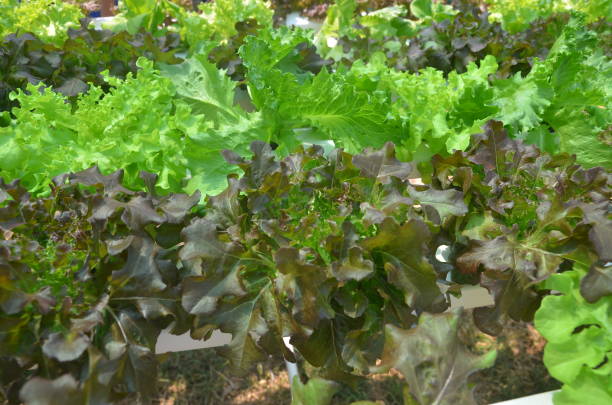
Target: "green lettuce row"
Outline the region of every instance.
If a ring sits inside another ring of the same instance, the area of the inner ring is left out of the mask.
[[[490,20],[501,22],[504,29],[510,32],[517,32],[522,31],[528,28],[532,22],[540,18],[545,18],[555,13],[562,13],[572,11],[576,11],[584,13],[587,17],[588,22],[593,22],[599,20],[612,21],[612,0],[591,0],[587,1],[581,0],[485,0],[490,11]]]
[[[286,30],[264,31],[257,36],[248,38],[240,53],[247,70],[247,84],[254,104],[262,113],[271,133],[289,139],[297,124],[313,128],[320,139],[330,139],[353,153],[366,146],[380,146],[386,141],[396,141],[401,158],[427,161],[435,153],[450,153],[467,148],[471,135],[480,131],[482,125],[489,119],[501,120],[513,136],[529,141],[550,152],[564,151],[577,154],[580,163],[590,166],[609,166],[612,158],[608,125],[612,118],[610,104],[610,87],[611,63],[600,48],[595,34],[585,29],[583,17],[576,16],[567,26],[546,60],[536,62],[532,71],[526,77],[518,73],[509,79],[494,79],[498,66],[493,56],[486,56],[478,65],[470,63],[465,73],[450,72],[447,77],[441,72],[430,67],[414,74],[388,68],[385,53],[373,53],[368,63],[356,60],[349,69],[340,65],[330,72],[324,70],[315,76],[298,68],[296,62],[299,58],[298,44],[309,43],[308,32]]]
[[[252,140],[262,138],[258,130],[261,121],[258,113],[249,114],[233,104],[235,83],[202,57],[195,57],[179,67],[167,66],[163,68],[170,75],[177,74],[177,85],[153,66],[153,62],[143,59],[138,60],[140,70],[136,76],[129,74],[125,80],[107,76],[106,80],[111,88],[107,94],[100,87],[92,85],[87,93],[80,95],[73,108],[62,95],[41,86],[28,85],[28,94],[20,90],[13,96],[21,106],[13,109],[14,119],[8,127],[0,128],[0,154],[3,161],[0,172],[6,179],[21,178],[24,186],[34,193],[45,191],[50,179],[64,171],[82,170],[96,163],[105,173],[124,166],[126,186],[141,184],[137,174],[142,170],[155,171],[160,175],[159,188],[167,190],[217,190],[223,187],[228,171],[219,152],[228,148],[244,151]],[[195,94],[186,88],[190,88],[198,90]]]
[[[204,43],[225,43],[237,33],[236,24],[253,20],[259,25],[271,28],[273,12],[268,1],[260,0],[220,0],[212,2],[199,3],[197,12],[190,11],[183,7],[168,0],[126,0],[121,3],[121,12],[115,19],[110,28],[116,31],[126,30],[131,33],[144,29],[155,34],[164,33],[168,31],[178,32],[183,40],[192,48],[196,49]],[[174,24],[169,25],[163,22],[169,18],[177,20]]]
[[[219,152],[228,148],[246,154],[250,142],[257,139],[277,144],[277,155],[287,155],[305,142],[323,144],[330,141],[354,154],[367,147],[380,147],[390,140],[396,143],[400,159],[426,162],[436,154],[445,155],[468,148],[472,136],[491,118],[501,121],[512,137],[528,141],[551,153],[564,152],[575,153],[582,165],[610,167],[612,160],[609,124],[611,120],[610,85],[611,63],[598,46],[596,35],[585,29],[581,17],[576,17],[567,26],[546,60],[537,62],[526,77],[519,74],[507,79],[493,79],[497,64],[493,57],[484,58],[479,66],[471,63],[463,74],[452,72],[445,78],[442,72],[429,68],[415,74],[387,68],[383,53],[374,54],[370,63],[355,62],[351,68],[323,69],[316,74],[306,68],[304,47],[312,43],[312,32],[286,28],[261,30],[257,36],[247,37],[239,52],[247,73],[245,82],[250,100],[240,106],[234,103],[237,83],[230,80],[226,73],[208,62],[205,53],[198,54],[179,65],[160,65],[157,69],[150,60],[140,59],[140,72],[125,79],[108,78],[108,95],[95,85],[72,106],[63,97],[49,90],[30,86],[27,93],[20,91],[12,96],[21,106],[12,111],[14,118],[0,129],[0,173],[7,179],[21,178],[25,186],[35,193],[42,192],[53,177],[63,172],[81,170],[96,164],[105,172],[126,168],[126,185],[140,185],[137,173],[141,170],[160,172],[160,188],[173,191],[216,193],[225,187],[225,177],[230,171]]]

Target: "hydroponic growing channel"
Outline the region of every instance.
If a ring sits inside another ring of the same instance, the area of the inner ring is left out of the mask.
[[[117,3],[49,0],[0,0],[0,402],[7,404],[111,404],[146,403],[226,404],[486,404],[542,392],[531,400],[557,404],[612,404],[612,206],[611,202],[612,132],[612,1],[549,0],[241,1],[124,0]],[[212,371],[203,384],[187,385],[163,365],[173,364],[191,377],[206,374],[181,357],[167,353],[201,346]],[[254,396],[247,392],[254,379],[274,381]],[[527,361],[517,360],[520,350],[530,353]],[[90,17],[102,7],[104,18]]]

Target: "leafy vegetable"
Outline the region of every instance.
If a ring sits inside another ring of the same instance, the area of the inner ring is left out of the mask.
[[[5,395],[24,400],[39,397],[41,390],[78,398],[91,392],[114,399],[139,391],[144,397],[152,395],[155,363],[152,351],[158,332],[174,320],[176,334],[190,329],[193,337],[206,338],[215,329],[232,334],[231,344],[219,349],[237,372],[270,354],[296,361],[282,340],[285,336],[324,379],[354,384],[365,373],[376,372],[376,360],[383,357],[382,367],[399,367],[408,382],[410,401],[471,401],[470,389],[455,390],[473,370],[490,364],[492,354],[479,359],[470,355],[455,341],[458,319],[452,314],[433,316],[448,307],[448,294],[459,294],[463,282],[482,283],[495,297],[495,307],[475,310],[476,323],[488,333],[498,333],[506,317],[529,320],[548,291],[535,289],[533,285],[565,269],[592,267],[580,286],[593,306],[609,294],[606,241],[609,237],[609,175],[602,169],[581,169],[569,155],[549,156],[508,137],[500,123],[491,122],[467,151],[432,159],[432,173],[419,173],[416,164],[398,161],[392,144],[353,156],[339,149],[325,157],[322,147],[310,146],[279,160],[267,142],[251,143],[252,160],[224,150],[225,159],[242,170],[244,175],[229,174],[226,190],[205,200],[205,208],[196,217],[190,214],[200,195],[156,195],[156,175],[140,174],[148,192],[135,194],[122,186],[122,172],[104,176],[96,169],[55,177],[50,196],[34,199],[19,185],[2,183],[0,217],[3,270],[0,299],[3,364],[17,364],[15,358],[30,359],[19,363],[20,373],[0,375]],[[205,104],[206,97],[177,82],[179,101],[232,120],[226,106]],[[195,59],[180,68],[195,73],[195,79],[220,80],[204,59]],[[442,245],[451,247],[447,261],[438,261],[436,253]],[[303,400],[309,399],[316,383],[299,389]],[[411,179],[422,177],[424,185],[414,186]],[[585,384],[598,384],[596,380],[585,377]],[[209,94],[225,87],[222,81]]]
[[[143,28],[157,35],[169,31],[177,31],[181,37],[192,49],[196,50],[204,44],[213,43],[226,43],[229,39],[237,34],[236,24],[254,20],[257,25],[265,27],[272,25],[272,11],[265,0],[220,0],[213,2],[199,3],[197,12],[189,11],[183,7],[168,0],[149,0],[143,1],[127,0],[122,5],[122,11],[117,18],[120,22],[114,25],[113,30],[117,31],[126,30],[132,34]],[[168,17],[176,20],[176,24],[172,25],[163,24]]]
[[[67,34],[68,29],[79,27],[79,20],[84,17],[83,13],[79,7],[66,1],[42,0],[25,0],[21,1],[13,0],[0,0],[0,39],[10,34],[20,34],[31,33],[35,35],[45,42],[61,46],[68,37]]]
[[[139,185],[138,170],[158,171],[161,177],[160,188],[176,191],[215,193],[223,189],[229,169],[219,156],[221,150],[229,148],[244,156],[251,141],[259,139],[278,144],[277,153],[282,156],[294,151],[302,142],[340,146],[352,153],[358,153],[366,147],[381,147],[388,141],[396,142],[401,159],[427,162],[434,154],[447,154],[468,148],[472,134],[479,133],[483,124],[493,118],[502,121],[512,136],[529,141],[550,152],[569,151],[577,153],[579,162],[588,166],[610,166],[607,124],[610,115],[608,89],[599,85],[608,75],[608,64],[598,48],[597,40],[578,17],[569,24],[546,61],[538,62],[526,77],[518,74],[508,79],[492,79],[498,67],[493,57],[482,58],[479,66],[471,63],[463,74],[452,72],[445,78],[442,72],[429,68],[416,75],[387,68],[384,54],[379,53],[367,64],[358,61],[350,68],[321,68],[326,62],[312,57],[312,33],[301,30],[263,28],[256,37],[246,38],[240,52],[245,69],[245,80],[251,100],[242,103],[252,114],[234,105],[237,84],[208,62],[204,52],[196,52],[188,61],[174,67],[159,66],[159,71],[149,62],[141,61],[142,70],[137,76],[118,81],[110,78],[100,87],[95,86],[69,110],[62,97],[51,97],[47,91],[30,91],[12,96],[22,107],[13,111],[15,118],[8,127],[0,128],[0,141],[4,145],[0,169],[8,179],[20,178],[32,192],[41,192],[54,175],[71,170],[81,170],[97,163],[103,171],[125,167],[127,185]],[[81,90],[86,82],[71,77],[58,90],[73,93]],[[50,162],[37,159],[43,149],[55,157]],[[589,145],[575,150],[575,144]]]
[[[42,397],[49,403],[113,403],[131,394],[145,401],[155,392],[157,363],[153,350],[159,333],[174,321],[174,331],[181,333],[189,329],[188,315],[180,307],[180,274],[175,247],[179,241],[176,231],[188,221],[191,209],[199,200],[199,194],[159,196],[154,191],[156,176],[145,173],[141,174],[148,186],[148,192],[135,193],[122,186],[122,171],[104,177],[95,167],[82,172],[55,178],[50,197],[33,199],[17,182],[7,184],[0,179],[0,352],[0,397],[12,403],[40,403]]]
[[[598,34],[584,29],[584,16],[574,16],[565,29],[562,36],[558,39],[546,61],[534,68],[533,78],[540,88],[545,87],[550,83],[554,95],[550,100],[550,104],[544,113],[544,121],[550,124],[559,138],[559,148],[561,152],[576,153],[580,164],[589,167],[600,165],[609,168],[612,160],[611,139],[609,133],[612,119],[611,100],[612,88],[610,82],[612,61],[603,54],[603,50],[598,47]],[[545,125],[541,125],[539,130],[544,131],[548,129]]]
[[[239,370],[266,353],[277,353],[280,347],[287,358],[292,358],[280,337],[288,335],[307,361],[323,369],[326,376],[350,381],[351,369],[366,370],[382,349],[383,323],[390,323],[407,328],[414,322],[411,310],[441,312],[447,303],[436,284],[437,273],[425,257],[430,254],[431,235],[427,225],[413,213],[412,201],[407,194],[414,167],[394,159],[392,145],[387,145],[383,153],[372,151],[353,157],[337,150],[327,161],[320,147],[312,147],[277,162],[268,144],[256,142],[252,144],[253,159],[248,161],[231,152],[224,153],[229,162],[240,166],[245,174],[240,178],[230,175],[228,188],[221,194],[209,199],[205,216],[195,221],[182,232],[186,242],[179,254],[192,276],[186,279],[183,304],[196,318],[197,326],[213,325],[234,336],[229,346],[220,350]]]
[[[455,252],[456,267],[464,274],[476,274],[481,268],[480,281],[494,295],[496,306],[489,308],[479,308],[474,311],[478,327],[494,335],[502,326],[499,321],[508,315],[515,319],[530,320],[541,299],[541,293],[534,290],[533,285],[566,267],[574,265],[588,266],[605,257],[597,236],[608,234],[607,204],[610,193],[609,174],[601,168],[581,169],[572,157],[565,155],[549,156],[541,153],[534,147],[509,139],[499,123],[493,122],[486,126],[486,136],[477,136],[473,147],[467,152],[458,152],[447,158],[434,158],[432,182],[441,184],[442,188],[459,188],[469,196],[467,221],[457,228]]]
[[[567,20],[562,16],[555,16],[532,26],[528,31],[512,34],[504,31],[498,23],[488,21],[488,13],[480,5],[468,0],[454,0],[450,5],[427,0],[411,2],[409,7],[400,4],[367,11],[359,10],[357,2],[348,1],[340,2],[330,8],[325,22],[315,41],[321,54],[349,66],[358,60],[369,61],[378,52],[384,52],[387,66],[403,71],[417,72],[425,67],[433,67],[447,74],[454,70],[460,73],[464,72],[469,63],[479,61],[488,55],[494,55],[500,65],[499,75],[505,76],[518,72],[528,73],[536,57],[544,58]]]
[[[19,91],[15,97],[22,107],[13,110],[16,119],[7,128],[0,128],[0,142],[4,145],[0,154],[5,160],[0,166],[0,173],[11,179],[21,178],[22,184],[35,193],[44,192],[51,178],[65,171],[80,170],[96,164],[105,172],[123,166],[126,170],[126,185],[131,187],[142,183],[137,174],[142,170],[156,171],[160,176],[159,188],[168,190],[199,189],[211,192],[223,189],[228,170],[219,152],[228,147],[239,151],[246,148],[250,141],[259,138],[257,130],[259,119],[258,114],[247,114],[238,107],[231,104],[235,84],[225,79],[224,71],[218,71],[203,58],[196,57],[180,65],[164,67],[164,77],[147,59],[140,59],[138,63],[141,69],[136,76],[128,74],[125,80],[106,77],[110,90],[105,94],[102,88],[92,86],[88,92],[77,100],[75,109],[65,102],[65,98],[49,90],[29,85],[29,95]],[[202,86],[194,96],[185,89],[185,77]],[[42,146],[54,158],[46,161],[39,158]],[[176,75],[188,75],[180,79]]]
[[[262,111],[269,128],[268,140],[276,137],[291,150],[297,133],[299,128],[310,129],[309,139],[319,141],[330,140],[352,152],[368,146],[378,147],[390,140],[398,144],[398,152],[404,160],[428,161],[435,153],[449,153],[467,148],[471,135],[478,133],[483,124],[492,118],[502,121],[514,137],[527,140],[550,152],[569,150],[578,154],[579,162],[588,166],[609,166],[606,121],[609,115],[607,89],[594,86],[606,79],[608,69],[593,33],[587,30],[577,16],[566,28],[547,60],[536,64],[533,70],[525,77],[518,73],[509,79],[493,79],[499,66],[493,57],[487,56],[477,65],[470,62],[465,73],[450,72],[446,78],[442,71],[429,68],[415,74],[388,68],[386,56],[379,52],[372,55],[368,64],[357,59],[348,70],[341,67],[331,73],[326,69],[314,74],[301,68],[300,48],[311,43],[310,34],[299,30],[265,30],[256,37],[248,38],[241,50],[241,56],[247,69],[247,84],[255,106]],[[576,150],[568,145],[588,140],[589,147]],[[582,75],[581,71],[592,73],[588,76]],[[567,63],[560,62],[561,54]]]
[[[468,377],[475,371],[492,366],[497,352],[493,351],[481,356],[475,355],[467,351],[457,334],[459,323],[463,319],[461,311],[455,311],[451,313],[433,315],[427,314],[422,315],[417,326],[409,330],[404,330],[391,325],[386,327],[385,346],[381,365],[375,368],[379,371],[394,367],[401,372],[408,384],[404,387],[404,401],[405,405],[426,404],[450,404],[459,402],[463,404],[475,404],[471,388],[467,383]],[[296,378],[292,386],[293,404],[331,404],[333,395],[337,389],[337,385],[330,381],[316,377],[303,384]],[[359,401],[351,405],[375,405],[379,402]]]
[[[17,89],[25,90],[27,83],[37,84],[41,82],[52,87],[72,100],[79,94],[86,92],[91,83],[105,90],[109,88],[101,73],[107,69],[112,76],[124,78],[128,72],[137,72],[136,60],[143,56],[156,61],[168,63],[176,63],[180,61],[174,55],[180,48],[180,42],[177,34],[154,38],[148,33],[140,32],[132,36],[125,32],[114,34],[108,31],[98,31],[84,28],[68,30],[68,39],[59,47],[44,43],[42,40],[29,34],[7,36],[0,43],[0,67],[3,73],[0,77],[0,112],[17,106],[16,101],[10,102],[9,93]]]
[[[421,316],[418,327],[408,330],[403,330],[391,325],[386,327],[385,350],[382,360],[383,367],[394,367],[400,371],[408,383],[408,394],[413,400],[405,399],[406,404],[475,404],[471,387],[466,383],[469,376],[480,369],[491,367],[495,360],[496,354],[495,350],[480,356],[471,353],[462,345],[457,336],[460,312],[432,315],[425,314]]]
[[[580,286],[587,286],[588,280],[582,267],[575,270],[554,275],[543,283],[544,288],[557,291],[559,295],[552,295],[545,298],[535,317],[535,325],[547,340],[544,355],[544,362],[552,376],[564,383],[561,391],[554,396],[554,404],[571,404],[586,400],[604,403],[612,400],[612,392],[609,384],[612,374],[610,354],[612,350],[612,322],[610,318],[612,299],[609,282],[607,282],[607,292],[594,301],[583,299]],[[604,264],[600,272],[610,273],[610,264]]]
[[[588,18],[589,22],[595,21],[601,19],[605,19],[609,21],[612,17],[612,2],[608,0],[583,1],[579,0],[513,0],[509,1],[505,0],[486,0],[491,11],[490,19],[496,21],[500,21],[504,29],[510,32],[515,32],[522,31],[528,28],[532,22],[539,18],[543,18],[555,13],[560,13],[567,12],[571,10],[583,12]]]

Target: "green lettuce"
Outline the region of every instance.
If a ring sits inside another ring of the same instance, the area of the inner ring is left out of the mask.
[[[81,18],[85,17],[78,6],[65,1],[43,0],[25,0],[21,1],[13,0],[0,0],[0,37],[16,33],[32,33],[46,42],[60,46],[68,38],[67,31],[71,28],[76,28],[80,26],[79,21]]]
[[[20,90],[12,96],[21,106],[12,110],[15,118],[7,127],[0,128],[0,175],[8,180],[19,178],[30,191],[37,193],[44,192],[53,177],[63,172],[78,171],[97,164],[104,173],[125,167],[125,181],[128,186],[142,184],[138,173],[143,170],[157,172],[160,178],[158,187],[167,190],[205,190],[210,193],[225,187],[225,176],[230,172],[219,151],[229,148],[237,150],[246,149],[251,141],[261,137],[256,129],[260,124],[260,114],[248,114],[232,103],[235,84],[226,78],[224,72],[217,69],[203,58],[196,57],[180,65],[163,67],[161,72],[154,68],[152,62],[145,59],[138,60],[140,70],[136,75],[128,74],[125,80],[107,76],[106,80],[111,87],[106,95],[100,87],[92,86],[88,92],[79,97],[73,108],[64,96],[42,86],[27,85],[28,94]],[[183,74],[199,84],[197,94],[190,94]]]
[[[599,283],[605,284],[608,292],[594,301],[587,301],[581,293],[581,283],[584,287],[588,279],[586,271],[582,268],[554,275],[543,283],[544,288],[557,291],[559,295],[551,295],[545,298],[535,316],[535,325],[547,341],[544,352],[544,362],[551,375],[564,384],[560,392],[554,395],[554,403],[558,405],[573,404],[587,400],[594,403],[607,403],[612,401],[612,390],[610,383],[612,376],[612,368],[610,354],[612,350],[612,298],[609,279],[611,270],[609,265],[604,264],[601,270],[602,274],[607,273],[608,282],[600,278]],[[592,289],[593,285],[586,288]]]
[[[592,22],[602,19],[609,21],[612,17],[612,0],[591,0],[587,1],[581,0],[485,0],[491,13],[489,19],[492,21],[499,21],[504,29],[513,33],[526,30],[535,20],[539,19],[546,18],[553,14],[574,11],[582,12],[587,16],[588,22]]]

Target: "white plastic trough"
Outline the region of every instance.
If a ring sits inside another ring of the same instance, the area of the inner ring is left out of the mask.
[[[553,394],[558,391],[550,391],[548,392],[541,393],[519,398],[509,400],[495,403],[490,405],[553,405]]]

